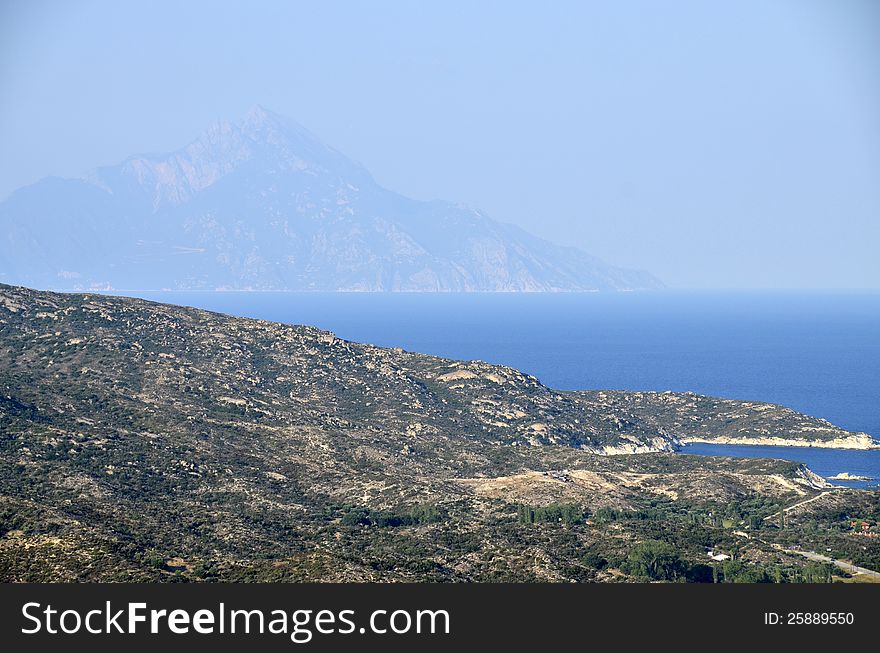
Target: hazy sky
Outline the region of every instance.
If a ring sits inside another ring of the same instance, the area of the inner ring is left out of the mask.
[[[135,153],[177,149],[218,118],[235,119],[256,102],[293,118],[369,168],[380,183],[407,196],[461,201],[550,239],[579,246],[611,263],[648,269],[674,287],[880,287],[880,3],[869,0],[692,2],[331,2],[0,2],[0,197],[47,174],[74,176]]]

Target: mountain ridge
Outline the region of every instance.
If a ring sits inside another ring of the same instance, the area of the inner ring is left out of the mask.
[[[2,282],[62,290],[232,290],[317,291],[540,292],[656,289],[663,285],[648,273],[613,267],[575,248],[552,244],[513,225],[491,220],[485,213],[441,200],[415,201],[380,186],[364,168],[289,119],[256,106],[239,122],[217,122],[185,147],[167,154],[134,155],[116,166],[99,167],[80,179],[47,178],[16,192],[0,205],[0,222],[5,228],[0,240],[0,278]]]

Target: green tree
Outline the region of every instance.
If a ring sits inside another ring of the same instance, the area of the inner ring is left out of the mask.
[[[626,571],[635,576],[657,580],[676,580],[683,577],[688,569],[686,563],[682,561],[674,547],[667,543],[656,540],[648,540],[634,546],[630,551],[626,561]]]

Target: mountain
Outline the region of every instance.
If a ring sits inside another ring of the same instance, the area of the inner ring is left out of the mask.
[[[415,201],[380,187],[363,167],[328,146],[293,121],[256,106],[240,122],[216,124],[188,146],[170,154],[135,156],[116,166],[99,168],[82,179],[49,178],[14,192],[0,207],[0,282],[66,290],[117,289],[344,291],[580,291],[653,289],[662,285],[648,273],[612,267],[574,248],[555,245],[511,225],[495,222],[481,212],[443,201]]]
[[[57,294],[0,285],[0,581],[316,580],[351,581],[615,581],[642,578],[644,570],[632,557],[642,542],[666,541],[677,578],[712,581],[705,548],[733,551],[749,565],[715,570],[721,579],[799,579],[806,561],[795,556],[780,563],[782,546],[826,551],[880,568],[880,543],[851,536],[850,520],[878,514],[880,492],[833,489],[800,464],[788,461],[689,456],[673,453],[680,438],[776,438],[832,446],[852,446],[863,437],[778,406],[673,393],[559,392],[514,369],[475,361],[458,361],[346,341],[314,328],[231,317],[199,310],[103,295]],[[732,529],[760,529],[760,537],[741,539]],[[785,505],[784,530],[778,528],[778,514]]]

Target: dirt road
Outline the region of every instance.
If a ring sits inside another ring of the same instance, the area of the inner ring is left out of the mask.
[[[796,508],[822,498],[832,493],[834,491],[823,491],[817,495],[808,499],[796,503],[786,507],[778,513],[775,513],[764,518],[764,521],[766,521],[777,518],[783,513],[788,512]]]

